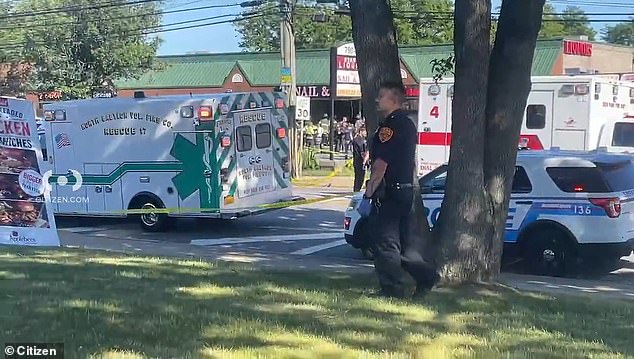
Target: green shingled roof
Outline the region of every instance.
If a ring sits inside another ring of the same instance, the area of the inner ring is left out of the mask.
[[[221,87],[234,66],[239,66],[252,86],[276,86],[279,82],[281,62],[279,53],[273,52],[258,53],[201,54],[159,57],[160,61],[168,65],[165,69],[158,71],[150,71],[137,80],[117,81],[116,86],[120,89],[181,88],[212,87]],[[297,62],[297,85],[329,84],[329,49],[319,50],[298,50],[296,54]],[[439,58],[446,58],[453,50],[453,45],[434,45],[432,46],[406,46],[399,49],[403,61],[416,78],[432,77],[430,61]],[[550,75],[562,49],[562,40],[538,41],[534,57],[532,76]]]

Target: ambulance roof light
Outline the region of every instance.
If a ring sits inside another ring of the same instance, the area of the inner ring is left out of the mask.
[[[48,110],[44,112],[44,120],[47,121],[53,121],[54,119],[54,112]]]
[[[565,84],[567,85],[563,85],[561,89],[561,93],[565,95],[571,95],[575,93],[575,86],[571,84]]]
[[[213,118],[213,112],[211,107],[209,106],[200,106],[198,110],[198,117],[202,120],[209,120]]]
[[[587,84],[578,84],[575,88],[575,93],[578,95],[587,95],[589,91],[588,86]]]
[[[56,110],[54,113],[54,120],[57,121],[65,121],[66,119],[66,114],[65,110]]]
[[[431,96],[437,96],[440,94],[441,90],[440,91],[440,86],[439,86],[435,84],[433,85],[431,85],[428,90],[428,95]]]

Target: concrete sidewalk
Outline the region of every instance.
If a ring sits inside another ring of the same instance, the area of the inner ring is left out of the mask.
[[[294,186],[300,188],[315,188],[313,187],[328,188],[343,189],[351,191],[353,190],[354,182],[354,178],[346,176],[335,176],[331,177],[321,176],[303,176],[302,178],[295,181],[293,183]]]
[[[145,240],[124,240],[105,237],[96,237],[60,231],[60,239],[63,247],[89,249],[148,256],[156,256],[250,264],[270,269],[303,270],[325,270],[343,272],[373,273],[374,269],[373,262],[344,258],[336,258],[257,252],[238,251],[229,248],[196,246],[189,244],[164,242]],[[584,295],[596,298],[603,298],[623,300],[634,300],[634,273],[612,274],[599,280],[573,279],[542,277],[505,273],[501,275],[500,282],[508,286],[524,291],[549,293],[555,295],[561,294],[572,295]]]

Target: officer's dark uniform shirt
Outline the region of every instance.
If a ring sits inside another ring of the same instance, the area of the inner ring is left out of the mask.
[[[367,151],[367,142],[364,137],[358,136],[353,140],[353,152],[354,160],[357,161],[362,161],[363,159],[363,153]]]
[[[391,114],[380,124],[373,138],[371,157],[372,160],[381,159],[387,163],[387,169],[384,177],[387,184],[390,185],[397,183],[412,183],[415,165],[415,154],[418,134],[416,127],[403,110],[397,110]]]

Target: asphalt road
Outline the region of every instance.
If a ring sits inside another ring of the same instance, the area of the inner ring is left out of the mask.
[[[60,230],[91,236],[131,240],[189,243],[197,245],[230,247],[242,251],[247,251],[324,256],[361,259],[360,253],[346,244],[343,238],[343,212],[348,204],[350,195],[341,190],[331,190],[327,188],[297,189],[295,194],[307,199],[336,197],[307,205],[299,205],[273,211],[259,215],[235,220],[179,219],[171,231],[163,233],[148,233],[143,231],[136,222],[129,220],[82,218],[57,218],[57,225]]]
[[[321,202],[290,207],[255,216],[232,220],[179,220],[170,232],[162,233],[149,233],[142,231],[136,222],[121,220],[101,220],[89,218],[70,219],[58,218],[58,228],[62,231],[66,231],[91,237],[96,237],[147,242],[178,243],[235,250],[237,252],[287,254],[344,259],[362,259],[360,252],[346,244],[343,238],[343,212],[349,202],[349,195],[342,191],[330,190],[326,188],[298,189],[295,194],[309,199],[335,197]],[[613,274],[625,273],[625,277],[634,284],[634,254],[624,260],[624,268]]]

